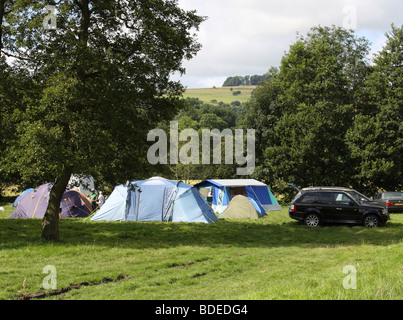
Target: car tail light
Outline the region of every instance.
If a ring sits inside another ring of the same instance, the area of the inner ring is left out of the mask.
[[[293,204],[291,204],[290,210],[291,212],[295,212],[296,210],[296,206]]]
[[[389,201],[387,201],[386,204],[388,206],[392,206],[395,204]]]

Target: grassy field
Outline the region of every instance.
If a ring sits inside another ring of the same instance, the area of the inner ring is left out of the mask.
[[[216,101],[215,103],[223,102],[224,103],[229,104],[234,101],[238,101],[242,103],[248,101],[251,97],[251,93],[257,86],[239,86],[237,87],[218,87],[214,88],[192,89],[187,89],[184,94],[184,98],[190,97],[193,98],[198,98],[206,103],[213,103],[212,101]],[[238,95],[233,95],[233,91],[239,91],[242,93]]]
[[[311,229],[289,218],[287,208],[270,214],[258,220],[221,221],[211,224],[174,223],[94,222],[83,219],[64,219],[60,221],[60,241],[47,243],[40,239],[41,221],[36,219],[16,220],[6,219],[12,211],[9,203],[0,203],[6,209],[0,213],[0,299],[21,299],[21,294],[30,295],[40,291],[60,293],[53,296],[45,295],[42,299],[124,299],[153,300],[160,299],[245,300],[268,299],[388,299],[399,300],[403,298],[403,215],[395,214],[385,227],[370,229],[359,226],[323,226],[316,229]],[[54,266],[56,271],[57,290],[43,290],[43,282],[48,273],[43,273],[43,268],[48,265]],[[344,289],[343,280],[349,275],[342,272],[345,266],[353,266],[356,270],[356,289]]]

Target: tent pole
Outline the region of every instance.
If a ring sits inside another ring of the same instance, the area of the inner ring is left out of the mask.
[[[164,221],[164,205],[165,201],[166,187],[164,187],[163,199],[162,203],[161,214],[161,221]]]
[[[136,212],[137,210],[136,215],[136,221],[138,221],[139,208],[140,198],[141,193],[139,191],[138,193],[138,199],[137,208]]]
[[[251,189],[256,198],[262,207],[263,207],[263,205],[260,200],[257,196],[254,190],[253,191],[253,187],[251,185]]]

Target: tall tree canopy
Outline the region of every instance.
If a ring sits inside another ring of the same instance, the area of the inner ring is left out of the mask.
[[[21,1],[14,1],[7,21],[8,35],[2,50],[7,56],[16,58],[14,65],[28,69],[34,85],[33,93],[25,96],[25,109],[14,111],[14,117],[18,118],[17,137],[8,151],[25,180],[35,177],[54,182],[47,212],[43,221],[43,238],[54,239],[58,237],[58,211],[60,200],[71,173],[97,174],[101,171],[106,179],[114,180],[131,178],[135,172],[146,174],[146,161],[147,133],[160,119],[172,117],[180,107],[179,98],[183,89],[180,83],[169,80],[173,72],[184,72],[182,61],[193,57],[201,47],[192,32],[205,19],[193,12],[180,9],[176,0],[150,0],[104,1],[82,0],[56,1],[51,8],[48,1]]]
[[[403,162],[402,158],[403,150],[403,26],[399,27],[392,25],[392,30],[386,34],[387,40],[385,46],[376,56],[374,60],[373,72],[368,78],[366,89],[367,95],[367,112],[361,114],[356,117],[353,127],[349,131],[347,136],[352,156],[358,163],[355,178],[374,192],[379,188],[399,191],[403,189]]]
[[[315,27],[305,36],[300,36],[283,58],[279,70],[273,69],[271,78],[255,90],[254,96],[248,105],[247,125],[257,131],[257,159],[260,166],[256,171],[260,178],[271,181],[282,180],[295,183],[300,186],[329,184],[334,185],[346,185],[350,180],[352,166],[345,138],[346,131],[350,128],[356,114],[365,107],[360,98],[368,70],[368,63],[366,57],[369,51],[369,45],[367,40],[355,36],[353,32],[337,27]]]
[[[8,159],[6,149],[15,134],[15,123],[12,116],[15,109],[24,109],[23,102],[24,91],[29,91],[31,86],[30,78],[28,74],[25,70],[18,68],[11,68],[8,63],[7,57],[3,52],[4,45],[9,40],[10,34],[10,29],[7,21],[11,18],[12,7],[16,1],[14,0],[0,0],[0,196],[3,188],[14,184],[19,180],[19,176],[18,172],[13,172],[10,163],[10,159]]]
[[[403,142],[402,100],[403,94],[403,27],[392,26],[392,30],[386,34],[387,38],[385,47],[378,53],[372,63],[368,62],[369,43],[366,39],[357,37],[354,32],[335,27],[315,27],[305,36],[300,36],[283,58],[279,69],[272,69],[270,79],[256,89],[252,99],[247,105],[246,123],[248,127],[255,128],[257,133],[256,154],[258,166],[254,174],[259,178],[278,183],[284,186],[284,182],[292,182],[302,187],[312,185],[332,185],[351,186],[365,192],[372,193],[380,189],[399,190],[403,188],[402,164]]]

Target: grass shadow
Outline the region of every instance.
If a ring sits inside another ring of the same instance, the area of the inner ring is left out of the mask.
[[[333,246],[346,245],[353,246],[365,244],[384,245],[399,243],[403,240],[403,215],[400,219],[388,222],[385,226],[369,229],[362,226],[327,225],[312,229],[296,221],[288,219],[273,222],[267,217],[256,220],[220,220],[212,224],[192,223],[140,222],[101,222],[85,221],[78,219],[61,219],[60,224],[60,240],[51,243],[54,245],[67,245],[71,246],[87,244],[103,247],[126,247],[136,249],[156,248],[154,249],[184,246],[204,246],[208,247],[235,246],[242,248],[256,248],[293,246],[308,247]],[[16,248],[35,245],[47,245],[50,243],[40,239],[41,231],[41,221],[36,219],[0,219],[0,248]]]

